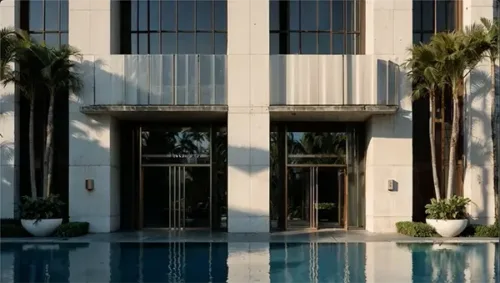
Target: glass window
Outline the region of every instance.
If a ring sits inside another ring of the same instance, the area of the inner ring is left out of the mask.
[[[457,1],[453,0],[413,0],[413,33],[414,31],[413,39],[414,43],[423,42],[428,42],[434,33],[437,32],[450,31],[455,29],[456,14],[455,16]]]
[[[359,40],[353,40],[353,38],[358,38],[361,32],[360,27],[360,0],[296,0],[292,1],[270,1],[270,54],[342,54],[345,52],[355,52],[351,54],[357,54],[359,51]],[[348,42],[353,46],[344,47],[344,42]]]
[[[225,54],[227,47],[227,0],[131,0],[131,33],[137,35],[140,39],[135,48],[132,40],[131,54],[174,54],[178,53],[187,54]]]
[[[68,0],[38,0],[36,1],[29,1],[28,10],[29,30],[28,30],[33,39],[39,42],[45,41],[48,46],[57,47],[63,44],[68,44]]]

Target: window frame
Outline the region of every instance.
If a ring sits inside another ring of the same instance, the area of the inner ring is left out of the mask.
[[[184,34],[188,34],[193,36],[193,47],[195,52],[186,54],[227,54],[227,0],[130,0],[131,9],[130,10],[130,53],[133,54],[184,54],[179,52],[179,35]],[[193,9],[193,29],[179,29],[178,13],[179,9],[178,3],[182,1],[189,1],[194,2]],[[197,24],[198,17],[197,10],[199,2],[211,2],[211,16],[209,29],[198,29]],[[162,24],[162,6],[166,1],[175,3],[175,29],[163,29]],[[198,34],[206,34],[211,35],[210,45],[212,52],[208,53],[198,53]],[[225,28],[221,29],[216,29],[216,2],[223,3],[225,12]],[[174,34],[176,38],[175,52],[171,53],[163,53],[163,37],[168,34]],[[145,20],[147,23],[147,27],[144,31],[138,27],[143,20],[139,8],[138,1],[147,2],[147,15]],[[158,5],[158,26],[152,28],[150,19],[152,3]],[[218,35],[225,35],[224,51],[217,52],[216,43]],[[145,35],[147,38],[147,49],[144,53],[139,50],[140,37]],[[157,52],[152,52],[152,45],[151,38],[156,35],[158,40]],[[136,21],[134,30],[133,17],[134,12],[136,13],[135,18]]]
[[[337,54],[364,54],[365,40],[365,0],[275,0],[270,0],[270,26],[269,31],[270,35],[270,54],[328,54],[332,55]],[[316,29],[302,29],[302,1],[312,2],[316,2],[316,12],[315,16],[316,22]],[[319,29],[319,2],[329,2],[329,30]],[[333,30],[333,2],[339,2],[343,2],[342,21],[342,30]],[[307,34],[315,34],[316,40],[316,53],[303,53],[302,37]],[[299,18],[298,22],[299,29],[290,29],[289,26],[291,16],[290,9],[290,2],[298,2],[297,6]],[[329,53],[320,53],[319,40],[321,34],[329,34]],[[273,14],[273,3],[279,2],[277,9],[279,17],[279,26],[277,30],[271,25]],[[348,13],[347,2],[351,2],[353,7],[352,12],[357,18],[350,24],[356,27],[353,29],[345,29],[351,22],[347,15]],[[340,53],[334,53],[334,36],[342,35],[342,47],[343,51]],[[298,34],[298,52],[291,52],[290,44],[291,38],[291,34]],[[351,52],[346,52],[349,44],[348,41],[350,36],[356,37],[356,43]],[[275,35],[278,35],[278,53],[274,52],[272,42]]]

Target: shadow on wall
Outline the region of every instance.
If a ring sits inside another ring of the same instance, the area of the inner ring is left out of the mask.
[[[477,208],[477,218],[479,219],[493,216],[488,214],[487,208],[494,206],[494,199],[487,197],[494,192],[492,184],[493,178],[492,150],[493,150],[491,139],[491,129],[490,102],[488,97],[491,87],[491,75],[487,72],[479,70],[471,72],[469,79],[470,85],[470,93],[466,93],[464,104],[464,119],[464,136],[466,140],[464,144],[466,157],[464,166],[466,170],[464,177],[469,176],[470,185],[469,190],[480,190],[481,200],[474,199],[474,204]],[[499,67],[495,66],[495,83],[498,89],[499,81]],[[499,101],[497,88],[494,102],[497,106]],[[472,197],[478,196],[478,192],[470,191]]]
[[[15,216],[16,204],[19,197],[18,193],[15,189],[16,184],[19,184],[16,165],[18,165],[19,157],[15,150],[15,145],[19,142],[18,137],[14,137],[13,135],[16,129],[14,125],[16,118],[14,109],[16,104],[15,93],[7,93],[1,95],[0,102],[0,167],[0,174],[1,178],[0,183],[0,199],[10,200],[14,200],[14,203],[6,203],[2,200],[0,214],[0,219],[7,215],[9,219],[11,215]],[[13,210],[13,213],[9,212]]]
[[[115,230],[119,228],[120,218],[120,198],[115,196],[120,196],[121,189],[120,182],[120,131],[119,120],[108,115],[86,115],[80,112],[81,106],[90,105],[89,101],[94,101],[95,94],[94,77],[107,77],[128,89],[137,88],[137,84],[121,76],[109,73],[103,61],[83,61],[81,65],[82,78],[84,82],[84,88],[78,97],[71,96],[69,107],[69,133],[70,137],[69,158],[69,190],[72,190],[69,198],[70,216],[73,209],[83,219],[72,219],[72,221],[87,220],[92,220],[110,213],[112,218],[111,229]],[[240,207],[236,202],[228,207],[229,214],[233,217],[243,216],[251,218],[267,217],[270,209],[261,204],[269,204],[269,198],[263,200],[258,198],[259,194],[255,192],[261,188],[250,187],[250,177],[255,176],[262,176],[262,172],[268,169],[264,166],[248,167],[248,160],[253,159],[261,160],[265,159],[269,160],[269,149],[237,147],[232,147],[227,148],[233,158],[233,164],[242,164],[242,166],[231,166],[249,177],[245,179],[244,175],[236,174],[249,183],[241,186],[249,193],[242,198],[249,203],[243,202]],[[86,192],[84,182],[87,178],[94,179],[96,189],[92,192]],[[110,207],[100,206],[99,201],[110,201]],[[149,90],[139,88],[138,93],[147,93]],[[232,199],[242,199],[237,196],[228,196]],[[91,224],[91,231],[99,228]],[[237,184],[239,180],[233,181],[232,185]],[[95,75],[90,71],[92,67],[95,71]],[[229,193],[236,191],[229,189]],[[109,186],[103,189],[102,186]],[[237,160],[241,157],[241,162]]]

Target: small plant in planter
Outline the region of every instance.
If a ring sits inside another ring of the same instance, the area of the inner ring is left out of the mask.
[[[45,198],[34,198],[26,196],[23,197],[21,204],[19,208],[21,213],[21,223],[24,229],[34,236],[43,237],[51,235],[62,223],[62,208],[64,204],[57,195],[51,195]]]
[[[426,222],[435,229],[437,233],[443,237],[454,237],[462,233],[467,226],[468,222],[466,208],[471,201],[470,199],[457,196],[452,196],[451,198],[438,200],[432,199],[430,204],[425,205],[427,217]]]

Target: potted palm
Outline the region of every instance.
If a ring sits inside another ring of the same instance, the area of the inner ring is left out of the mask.
[[[425,205],[427,216],[426,223],[433,227],[440,236],[444,237],[454,237],[462,233],[467,226],[468,222],[467,214],[466,210],[467,206],[471,201],[470,199],[454,195],[450,198],[438,200],[436,199],[432,199],[430,204]]]
[[[57,195],[51,195],[44,198],[33,198],[28,196],[24,196],[20,205],[21,223],[24,229],[34,236],[41,237],[49,236],[61,225],[63,220],[62,215],[62,208],[64,204]]]

